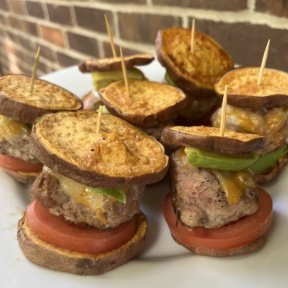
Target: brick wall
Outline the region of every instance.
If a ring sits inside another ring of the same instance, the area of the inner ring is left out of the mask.
[[[154,53],[154,39],[158,29],[171,26],[180,26],[189,27],[192,18],[196,18],[196,29],[210,35],[223,45],[232,56],[235,62],[242,63],[246,65],[259,65],[267,39],[271,37],[271,45],[268,66],[288,71],[288,0],[160,0],[92,0],[88,1],[34,0],[0,0],[0,62],[1,73],[16,72],[31,73],[31,68],[37,46],[42,46],[39,68],[39,75],[68,66],[76,64],[90,56],[99,57],[110,56],[110,49],[104,23],[104,13],[108,14],[112,22],[116,44],[122,45],[126,54],[132,53],[136,51],[150,52]]]

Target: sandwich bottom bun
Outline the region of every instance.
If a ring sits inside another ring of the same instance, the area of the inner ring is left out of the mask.
[[[96,275],[104,273],[113,269],[127,262],[141,252],[144,247],[148,225],[147,220],[143,213],[136,215],[137,230],[133,237],[125,244],[111,251],[98,254],[91,254],[78,252],[56,247],[40,239],[36,234],[32,232],[28,225],[25,216],[18,222],[18,227],[17,238],[20,246],[27,259],[36,264],[50,269],[81,275]]]
[[[279,176],[282,171],[286,166],[288,162],[288,156],[287,156],[278,160],[278,161],[270,170],[265,173],[259,174],[254,175],[255,182],[260,185],[266,184],[273,181]]]
[[[15,171],[7,169],[4,169],[5,172],[14,179],[18,182],[20,183],[27,184],[32,184],[33,182],[39,174],[41,172],[29,172]]]
[[[190,228],[181,223],[176,214],[173,207],[171,194],[166,197],[164,205],[164,216],[169,228],[171,235],[176,242],[196,254],[215,257],[224,257],[240,255],[254,252],[262,248],[265,243],[265,236],[271,225],[272,221],[272,200],[269,194],[263,190],[259,190],[259,208],[254,214],[244,217],[234,222],[218,228],[210,229],[206,229],[203,227]]]

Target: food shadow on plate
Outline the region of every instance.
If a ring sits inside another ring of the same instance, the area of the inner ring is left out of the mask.
[[[149,229],[147,240],[147,249],[153,245],[158,238],[161,229],[162,208],[165,195],[169,192],[169,186],[167,181],[163,180],[156,184],[152,185],[148,185],[145,190],[141,205],[141,208],[148,219]]]
[[[31,194],[31,185],[33,184],[26,184],[17,183],[17,184],[19,187],[19,189],[16,189],[18,196],[20,199],[21,203],[26,206],[23,206],[25,209],[29,203],[33,200],[33,198]],[[23,211],[24,213],[24,210]]]
[[[163,246],[158,242],[162,240],[160,238],[160,234],[164,233],[163,230],[167,227],[163,227],[165,221],[162,214],[164,199],[165,197],[170,191],[167,177],[159,183],[147,186],[142,200],[141,209],[145,214],[148,219],[148,227],[147,242],[144,251],[140,254],[141,261],[156,262],[160,262],[170,260],[177,258],[190,257],[191,253],[179,247],[181,252],[173,254],[172,253],[164,254],[157,256],[149,256],[155,253],[149,254],[150,250],[152,250],[157,246]],[[175,241],[171,239],[172,243]]]
[[[1,202],[6,205],[1,209],[1,219],[4,221],[1,221],[0,229],[1,231],[6,230],[12,230],[16,229],[17,224],[29,202],[28,191],[27,186],[24,185],[17,182],[3,171],[0,171],[1,186],[0,189]]]
[[[286,166],[285,169],[279,174],[277,178],[276,178],[272,181],[264,185],[263,186],[264,190],[268,192],[270,192],[269,193],[273,199],[274,201],[278,195],[281,194],[282,196],[282,191],[281,191],[283,188],[282,183],[285,183],[285,179],[287,182],[288,169]],[[288,185],[288,182],[287,183]]]

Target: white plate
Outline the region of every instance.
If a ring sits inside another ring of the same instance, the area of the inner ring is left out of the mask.
[[[18,246],[16,238],[16,223],[21,216],[28,202],[27,192],[24,187],[16,183],[0,170],[0,281],[0,287],[15,287],[44,288],[53,287],[74,288],[99,287],[104,288],[121,287],[125,288],[134,287],[174,287],[219,287],[223,288],[230,287],[273,287],[277,288],[288,287],[288,188],[287,168],[279,179],[278,182],[266,187],[273,197],[274,203],[274,217],[273,226],[269,234],[266,246],[259,252],[249,255],[220,259],[193,255],[173,241],[163,220],[161,209],[163,198],[169,189],[167,183],[157,184],[147,189],[143,203],[143,210],[148,216],[150,227],[148,238],[148,244],[144,252],[136,259],[108,273],[98,276],[79,276],[53,271],[34,265],[26,260]],[[77,68],[73,67],[48,75],[44,78],[61,85],[81,96],[91,89],[90,76],[79,73]],[[161,81],[163,77],[163,69],[155,62],[144,69],[150,79]]]

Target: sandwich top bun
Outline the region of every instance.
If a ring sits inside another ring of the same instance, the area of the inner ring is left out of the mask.
[[[37,79],[35,81],[33,93],[30,93],[31,77],[24,75],[13,74],[0,77],[0,114],[8,116],[21,122],[32,124],[36,118],[50,112],[65,110],[79,110],[82,106],[81,100],[77,98],[74,94],[56,85],[43,80]]]
[[[77,182],[93,187],[113,187],[128,184],[146,184],[156,182],[162,179],[166,173],[168,165],[168,158],[164,153],[164,149],[162,145],[153,138],[124,121],[114,116],[107,114],[102,114],[100,132],[96,134],[97,118],[97,113],[90,111],[84,110],[75,112],[64,112],[45,115],[36,122],[31,133],[31,144],[34,155],[45,165],[59,173],[72,179]]]
[[[228,85],[228,96],[227,100],[229,104],[241,107],[247,107],[253,109],[277,107],[277,106],[288,105],[288,73],[273,69],[265,68],[260,85],[257,84],[257,80],[260,68],[254,67],[243,67],[230,71],[220,78],[218,82],[215,85],[215,90],[221,97],[224,92],[225,85]]]
[[[100,91],[100,97],[108,109],[113,113],[131,123],[137,125],[144,127],[151,127],[156,126],[161,123],[166,123],[174,117],[178,111],[185,107],[186,103],[186,96],[181,90],[172,86],[160,83],[141,80],[130,80],[129,83],[130,96],[127,92],[124,81],[115,82],[109,85]]]
[[[103,72],[112,71],[118,71],[122,69],[121,62],[121,57],[117,57],[115,58],[111,58],[93,59],[89,59],[85,61],[79,65],[79,70],[84,73],[89,73],[95,71]],[[136,55],[129,56],[125,56],[124,59],[125,64],[127,69],[131,69],[135,66],[139,66],[146,65],[150,63],[154,60],[153,56],[149,54],[134,54]]]
[[[175,146],[179,147],[186,146],[190,146],[222,154],[231,155],[238,155],[247,154],[255,151],[263,146],[265,139],[264,137],[255,134],[245,133],[241,133],[230,130],[225,130],[224,136],[222,138],[219,134],[219,128],[214,127],[198,126],[185,127],[183,126],[173,126],[171,127],[165,127],[163,131],[161,136],[161,140],[166,144]]]
[[[156,38],[156,51],[159,62],[166,68],[169,75],[176,85],[188,91],[193,91],[196,89],[213,89],[215,83],[218,78],[234,67],[233,62],[230,56],[226,53],[222,47],[211,38],[206,35],[199,32],[195,32],[195,46],[193,54],[190,50],[191,48],[191,30],[183,28],[167,28],[159,31]]]

